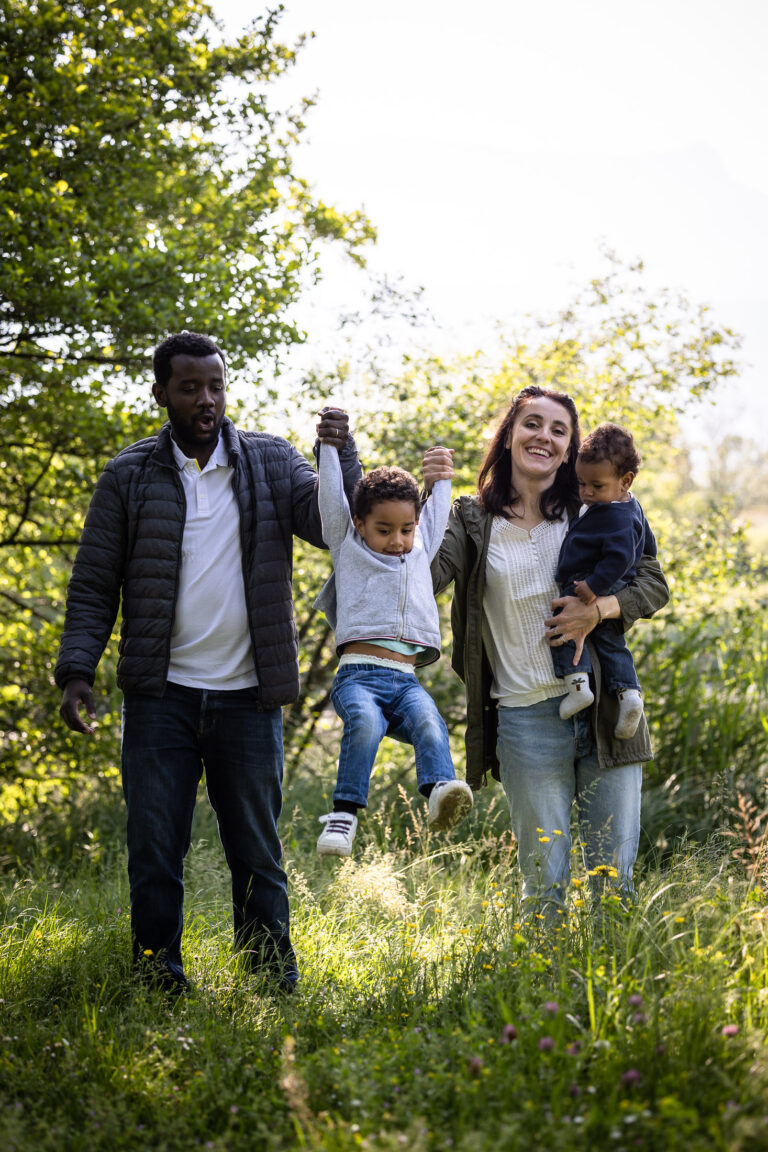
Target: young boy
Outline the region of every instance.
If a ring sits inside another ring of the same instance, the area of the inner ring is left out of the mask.
[[[614,423],[600,424],[584,441],[577,457],[576,469],[582,506],[562,545],[555,577],[564,595],[576,595],[584,604],[594,604],[598,596],[610,595],[625,587],[635,573],[641,555],[656,556],[656,542],[640,506],[629,490],[642,463],[630,432]],[[617,694],[620,707],[614,734],[618,739],[629,739],[635,734],[644,709],[633,661],[618,621],[602,619],[589,636],[600,658],[602,675],[608,691]],[[551,649],[556,675],[562,678],[568,690],[560,705],[560,716],[567,719],[593,702],[588,675],[592,667],[585,647],[579,663],[573,665],[573,641]]]
[[[435,661],[440,655],[439,621],[429,566],[442,541],[450,509],[450,480],[438,481],[420,514],[420,491],[414,478],[399,467],[378,468],[359,480],[353,496],[354,513],[351,517],[344,491],[338,453],[330,440],[321,442],[319,458],[319,500],[324,538],[330,549],[335,570],[317,601],[334,629],[340,662],[330,697],[344,725],[332,812],[319,818],[325,826],[316,844],[319,855],[350,856],[358,822],[357,811],[367,805],[370,776],[381,740],[386,734],[414,745],[418,791],[428,799],[428,824],[435,829],[448,829],[460,821],[474,805],[470,787],[455,777],[446,726],[433,701],[416,678],[415,668]]]

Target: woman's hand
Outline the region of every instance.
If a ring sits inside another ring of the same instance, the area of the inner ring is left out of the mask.
[[[423,487],[427,493],[431,492],[435,482],[441,479],[452,479],[454,474],[453,461],[453,450],[438,444],[427,450],[424,455],[422,465]]]
[[[552,610],[558,613],[544,621],[547,631],[546,638],[549,646],[558,646],[568,641],[573,641],[576,646],[573,663],[577,664],[581,656],[587,634],[603,619],[620,616],[618,601],[615,596],[602,597],[589,605],[584,605],[576,596],[564,596],[552,600]]]

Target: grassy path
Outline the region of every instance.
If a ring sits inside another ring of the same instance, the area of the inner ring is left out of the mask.
[[[123,861],[118,853],[60,879],[46,870],[2,884],[0,955],[0,1148],[21,1150],[162,1149],[561,1149],[756,1150],[768,1148],[768,902],[763,888],[749,884],[712,853],[692,851],[640,879],[638,904],[626,910],[609,894],[590,912],[578,871],[571,917],[553,932],[521,924],[507,836],[453,835],[450,845],[413,830],[391,851],[372,822],[354,862],[319,862],[308,843],[290,843],[294,934],[304,973],[299,994],[278,998],[242,972],[229,949],[228,881],[217,844],[198,842],[189,858],[185,955],[195,992],[173,1003],[136,985],[128,969],[129,931]]]

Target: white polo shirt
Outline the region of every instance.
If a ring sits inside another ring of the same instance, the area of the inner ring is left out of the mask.
[[[239,515],[232,487],[233,470],[229,465],[227,453],[220,436],[215,449],[202,471],[195,459],[186,457],[172,440],[173,454],[180,471],[186,499],[186,517],[183,535],[178,592],[171,642],[169,681],[180,685],[205,689],[234,690],[254,686],[258,681],[253,660],[243,581]]]

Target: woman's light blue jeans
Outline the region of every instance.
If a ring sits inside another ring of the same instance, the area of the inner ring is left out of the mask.
[[[616,869],[615,884],[620,891],[630,894],[639,841],[642,768],[640,764],[600,769],[591,730],[591,708],[565,721],[559,717],[560,698],[552,698],[524,708],[499,707],[497,752],[500,763],[500,776],[509,804],[512,828],[517,841],[519,865],[524,878],[524,898],[546,904],[563,904],[570,879],[570,820],[573,801],[577,802],[579,831],[584,863],[588,873],[607,867]]]

